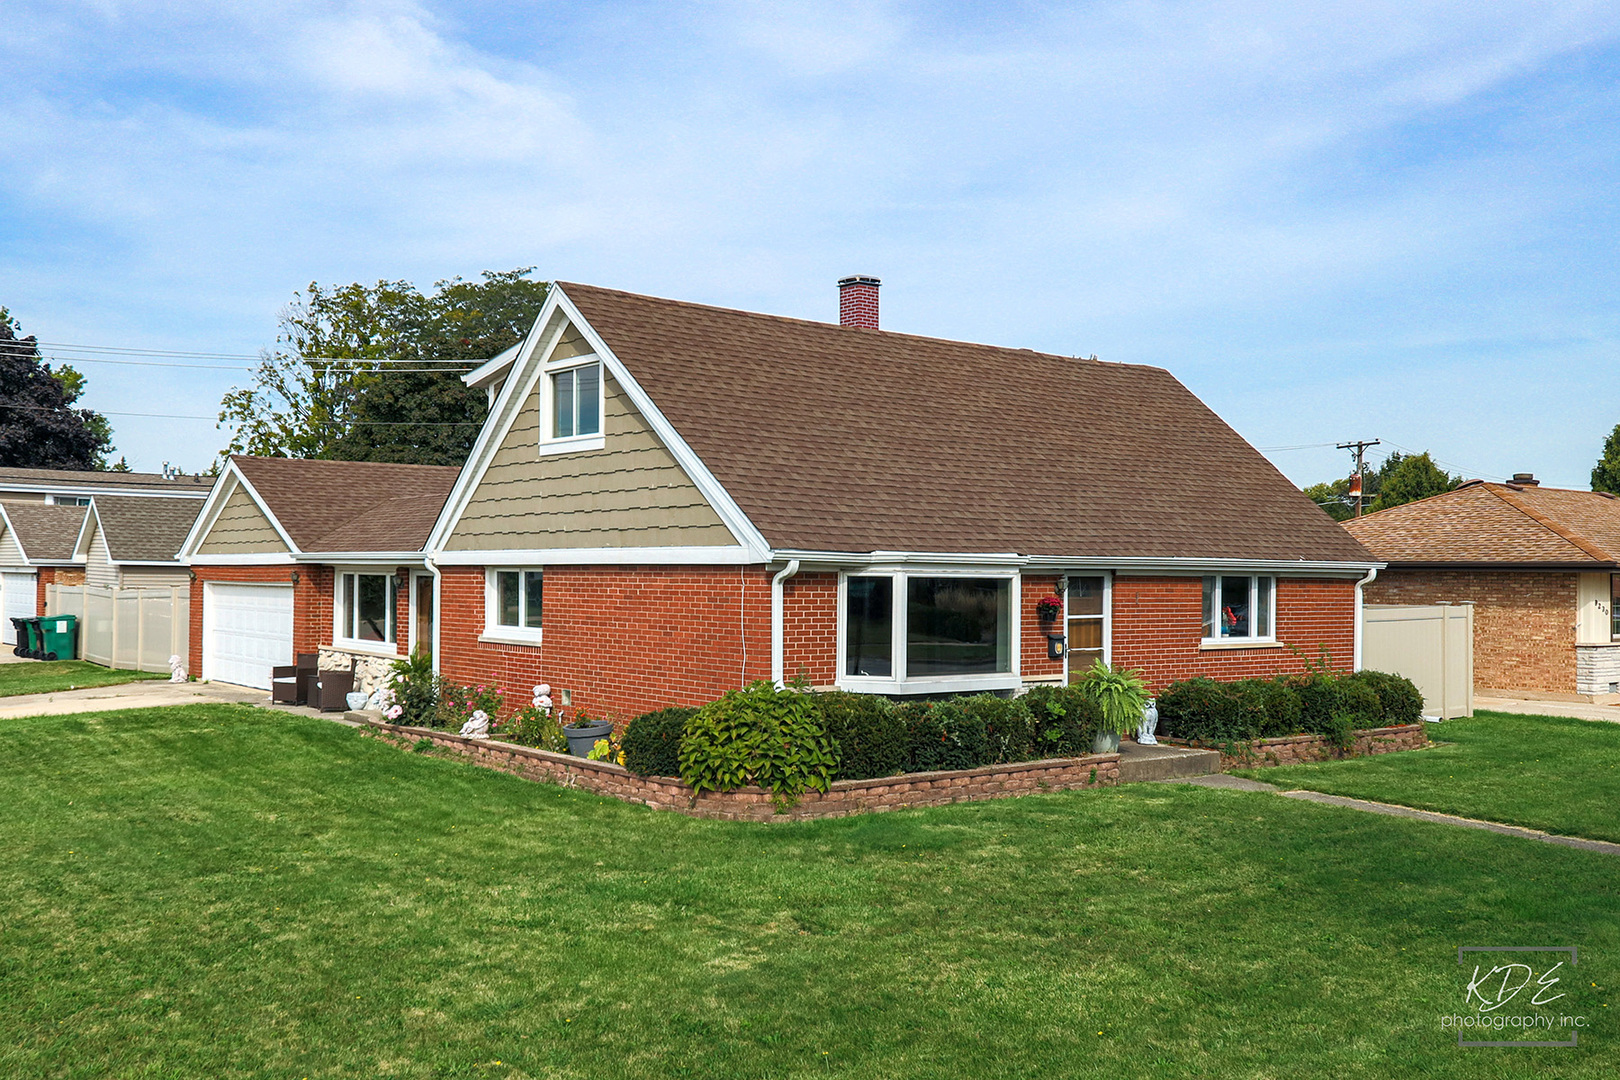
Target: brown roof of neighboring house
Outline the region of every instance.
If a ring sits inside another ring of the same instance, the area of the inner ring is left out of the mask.
[[[404,464],[236,456],[231,459],[302,552],[403,552],[421,550],[461,468]]]
[[[94,497],[94,511],[113,562],[152,562],[177,561],[180,548],[203,505],[202,500],[183,498],[101,495]]]
[[[207,495],[216,478],[206,475],[181,475],[170,478],[160,474],[98,470],[35,469],[27,468],[0,468],[0,492],[10,487],[47,488],[80,488],[92,490],[166,489],[171,491],[192,493],[194,497]]]
[[[831,551],[1001,552],[1078,557],[1172,557],[1368,562],[1371,556],[1172,375],[1160,368],[1110,363],[702,306],[569,283],[558,284],[774,548]]]
[[[72,561],[77,540],[87,511],[87,507],[49,505],[41,503],[8,501],[4,503],[4,512],[29,563]]]
[[[1474,481],[1455,490],[1344,522],[1344,527],[1380,559],[1394,565],[1436,565],[1605,566],[1620,563],[1620,501],[1601,493],[1534,486]]]

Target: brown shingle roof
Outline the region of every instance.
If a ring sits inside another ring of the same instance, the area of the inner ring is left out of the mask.
[[[87,511],[87,507],[49,505],[41,503],[7,501],[4,506],[5,513],[24,552],[30,563],[71,561],[78,536]]]
[[[438,514],[460,471],[459,467],[238,456],[231,458],[302,552],[389,552],[418,551],[424,546]]]
[[[1004,552],[1077,557],[1178,557],[1366,562],[1369,554],[1164,369],[1094,361],[707,307],[574,284],[558,283],[774,548],[834,551]]]
[[[165,489],[170,491],[191,493],[195,496],[206,496],[214,483],[215,477],[186,475],[167,477],[160,474],[98,470],[84,470],[0,468],[0,491],[10,487],[52,488],[96,490]]]
[[[94,497],[94,509],[113,562],[139,562],[176,561],[181,546],[204,503],[195,498],[178,498],[98,495]]]
[[[1345,522],[1344,526],[1381,560],[1397,565],[1463,565],[1596,566],[1620,563],[1620,501],[1600,493],[1475,481],[1455,490]]]

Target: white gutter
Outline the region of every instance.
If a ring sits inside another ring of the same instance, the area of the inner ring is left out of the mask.
[[[939,566],[979,565],[1001,567],[1018,567],[1031,570],[1114,570],[1145,574],[1266,573],[1355,576],[1386,564],[1368,561],[1268,560],[1217,558],[1020,555],[1016,553],[890,551],[847,552],[776,549],[775,556],[796,559],[809,566],[836,568],[910,565]]]
[[[435,675],[440,674],[441,654],[440,648],[441,604],[441,580],[440,569],[429,554],[423,554],[423,561],[426,568],[432,573],[434,582],[433,595],[433,606],[431,653],[432,669]]]
[[[784,582],[798,573],[800,566],[799,559],[791,559],[782,570],[772,578],[771,607],[771,666],[772,678],[777,688],[781,689],[785,686],[784,678],[785,656],[784,625],[785,613]]]
[[[1378,576],[1378,566],[1373,566],[1368,572],[1365,577],[1357,581],[1355,588],[1353,644],[1353,671],[1362,670],[1364,604],[1363,595],[1363,587],[1373,582]]]

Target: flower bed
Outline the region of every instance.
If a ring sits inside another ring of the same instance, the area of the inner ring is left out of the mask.
[[[1353,731],[1353,744],[1347,749],[1336,746],[1330,737],[1318,734],[1304,734],[1216,744],[1165,737],[1160,740],[1167,744],[1219,750],[1222,769],[1267,767],[1348,757],[1366,756],[1421,748],[1429,745],[1424,722],[1412,724],[1381,727]]]
[[[911,773],[868,779],[832,781],[826,791],[806,790],[791,807],[781,809],[769,790],[751,786],[722,791],[698,791],[674,777],[639,776],[618,765],[482,738],[466,737],[443,730],[391,724],[374,712],[347,713],[347,718],[402,746],[413,747],[426,738],[433,746],[460,754],[479,765],[542,782],[549,782],[697,817],[730,820],[795,820],[1008,797],[1034,792],[1110,786],[1118,784],[1119,754],[1105,754],[1000,764],[977,768]]]

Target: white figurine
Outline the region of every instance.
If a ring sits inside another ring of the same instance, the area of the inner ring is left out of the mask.
[[[1141,745],[1157,745],[1156,732],[1159,716],[1156,706],[1156,698],[1150,698],[1146,703],[1142,720],[1137,735],[1137,742]]]
[[[472,713],[470,719],[461,727],[460,736],[476,738],[487,738],[489,734],[489,717],[483,710],[477,710]]]
[[[168,662],[171,672],[170,683],[186,683],[188,678],[183,660],[179,655],[171,655]]]

